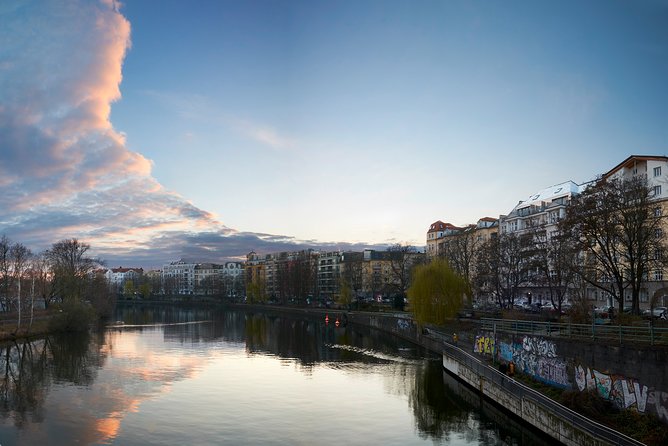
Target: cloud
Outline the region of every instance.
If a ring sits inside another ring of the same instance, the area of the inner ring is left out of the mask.
[[[111,104],[121,98],[122,64],[130,45],[131,25],[119,11],[117,3],[112,0],[53,2],[11,0],[2,2],[0,13],[0,107],[0,231],[38,251],[63,238],[75,237],[90,243],[94,251],[111,263],[157,265],[182,257],[212,261],[242,256],[251,250],[263,252],[302,247],[316,247],[316,243],[299,241],[287,236],[240,232],[227,227],[212,214],[195,206],[178,194],[167,190],[151,175],[152,161],[126,147],[124,135],[115,129],[109,119]],[[292,148],[295,142],[278,134],[275,130],[258,126],[246,121],[232,120],[231,125],[251,138],[277,149]]]

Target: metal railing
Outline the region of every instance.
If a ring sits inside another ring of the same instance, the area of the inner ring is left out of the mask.
[[[639,326],[633,325],[614,325],[580,324],[499,319],[484,318],[479,321],[481,330],[511,333],[521,335],[536,335],[572,339],[605,340],[621,344],[630,343],[646,343],[652,345],[668,345],[668,328],[657,328],[650,322],[646,325]]]
[[[541,406],[546,410],[575,426],[582,431],[587,433],[596,438],[601,439],[614,445],[622,445],[639,446],[644,444],[636,440],[588,418],[560,404],[546,396],[505,375],[494,368],[482,362],[454,345],[444,342],[443,346],[444,354],[454,359],[488,381],[503,389],[513,395],[523,400],[528,400]]]

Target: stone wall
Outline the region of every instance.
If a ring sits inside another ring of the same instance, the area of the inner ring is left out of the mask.
[[[563,339],[526,335],[497,334],[495,339],[493,333],[481,332],[476,335],[473,352],[481,356],[494,357],[500,362],[508,363],[513,362],[517,370],[549,385],[559,388],[580,391],[594,391],[621,409],[632,409],[642,413],[652,413],[663,422],[668,424],[668,353],[665,347],[641,346],[614,346],[593,342],[589,343],[577,342]]]

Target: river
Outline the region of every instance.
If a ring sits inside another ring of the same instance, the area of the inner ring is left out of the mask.
[[[68,445],[72,444],[163,445],[312,445],[316,444],[377,445],[451,444],[456,445],[544,444],[550,440],[517,422],[442,371],[440,358],[398,338],[364,327],[344,326],[314,318],[236,310],[157,305],[118,307],[115,319],[123,323],[86,335],[62,335],[2,346],[0,370],[0,445]]]

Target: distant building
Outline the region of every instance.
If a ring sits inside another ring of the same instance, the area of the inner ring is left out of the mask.
[[[115,268],[107,269],[105,273],[105,277],[110,284],[111,285],[118,288],[123,287],[126,282],[131,280],[136,284],[143,275],[143,268],[128,268],[121,267]]]

